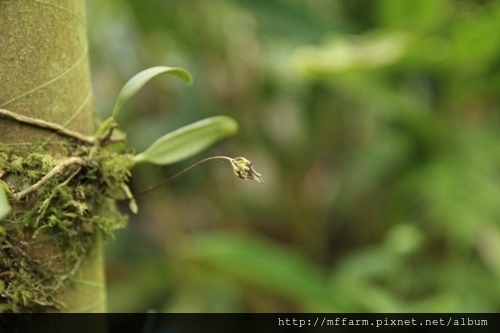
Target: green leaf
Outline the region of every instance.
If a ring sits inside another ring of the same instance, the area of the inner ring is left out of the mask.
[[[137,93],[138,90],[151,79],[159,75],[166,74],[171,74],[179,77],[184,80],[187,84],[191,84],[193,81],[191,74],[186,70],[181,68],[175,67],[157,66],[144,70],[137,74],[128,81],[124,86],[120,92],[118,97],[114,108],[112,117],[116,119],[120,110],[124,103]]]
[[[315,265],[293,250],[268,241],[259,237],[250,235],[226,233],[207,233],[199,236],[190,237],[183,252],[187,259],[200,264],[208,270],[221,273],[235,280],[257,287],[273,294],[279,295],[313,310],[329,311],[338,311],[338,296],[331,293],[325,274]]]
[[[215,116],[191,124],[169,133],[154,142],[148,149],[134,157],[134,163],[147,162],[160,165],[168,165],[190,157],[208,147],[217,141],[236,132],[238,128],[237,122],[232,118],[225,116]]]
[[[4,183],[0,181],[0,220],[1,220],[8,215],[11,209],[11,208],[8,202],[7,197],[3,184]]]

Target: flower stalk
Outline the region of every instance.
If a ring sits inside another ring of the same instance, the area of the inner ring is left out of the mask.
[[[170,182],[191,170],[192,169],[206,162],[214,160],[226,160],[230,162],[232,166],[234,172],[239,178],[247,180],[247,179],[254,180],[260,183],[264,183],[261,174],[256,171],[253,166],[252,162],[243,157],[232,158],[225,156],[212,156],[199,161],[192,165],[179,172],[171,177],[159,183],[136,195],[136,197],[141,196],[152,191],[165,184]]]

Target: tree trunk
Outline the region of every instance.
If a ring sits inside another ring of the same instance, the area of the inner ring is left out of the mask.
[[[87,205],[78,210],[78,202],[71,201],[75,207],[60,204],[65,198],[59,198],[55,187],[43,199],[42,194],[44,186],[12,206],[11,218],[0,222],[0,227],[7,229],[7,237],[0,244],[0,312],[105,312],[105,284],[101,233],[87,225],[87,233],[81,233],[83,223],[78,214],[85,215],[86,220],[95,211]],[[86,135],[93,134],[94,123],[88,61],[88,49],[84,0],[22,0],[8,1],[0,0],[0,108],[28,117],[40,119],[63,126]],[[37,170],[22,171],[45,162],[52,167],[78,149],[78,144],[52,131],[0,116],[0,154],[7,165],[0,166],[0,178],[14,189],[30,186],[43,175],[35,175]],[[83,177],[76,165],[58,173],[57,184],[63,193],[63,186],[73,186],[63,181]],[[63,225],[56,213],[48,213],[59,203],[58,209],[67,209]],[[27,216],[31,216],[31,221],[17,221]],[[46,200],[46,207],[39,204],[42,199]],[[80,229],[73,231],[73,225],[79,225]],[[16,160],[19,170],[15,171]]]

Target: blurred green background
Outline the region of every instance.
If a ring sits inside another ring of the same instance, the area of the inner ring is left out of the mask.
[[[167,168],[143,165],[134,168],[132,189],[135,194],[205,157],[216,155],[243,156],[252,161],[267,184],[238,180],[227,162],[209,162],[151,193],[138,198],[139,214],[131,217],[129,225],[108,242],[107,265],[110,311],[225,312],[349,311],[366,312],[451,312],[500,311],[500,5],[498,1],[406,0],[227,0],[211,1],[108,0],[88,2],[90,48],[95,104],[102,119],[110,115],[116,96],[125,82],[140,70],[157,65],[180,66],[190,70],[196,83],[188,87],[175,77],[160,77],[149,83],[122,111],[119,121],[137,152],[165,133],[202,118],[228,114],[240,123],[240,132],[195,157]]]

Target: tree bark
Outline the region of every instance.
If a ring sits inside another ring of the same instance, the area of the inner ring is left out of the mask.
[[[0,107],[28,117],[42,119],[88,135],[92,134],[95,126],[90,81],[84,0],[18,0],[12,1],[0,0]],[[53,295],[51,305],[33,304],[20,300],[16,311],[37,312],[52,312],[56,311],[79,312],[105,312],[105,286],[102,244],[100,235],[92,235],[92,246],[79,260],[73,272],[66,272],[68,278],[61,279],[62,287]],[[23,147],[31,147],[34,142],[52,143],[41,146],[43,153],[57,156],[64,153],[59,144],[53,144],[67,139],[47,130],[32,126],[4,117],[0,117],[0,144],[23,151]],[[54,271],[60,272],[61,263],[51,260],[57,252],[66,250],[50,241],[33,240],[33,229],[25,228],[17,234],[16,239],[10,239],[9,244],[24,244],[23,251],[17,252],[28,256],[24,260],[53,265]],[[0,302],[5,299],[9,274],[8,267],[0,265],[0,277],[5,286]],[[14,205],[12,215],[16,216],[16,210],[28,208]],[[30,289],[19,291],[21,295],[30,295]],[[8,311],[14,310],[3,307]]]

